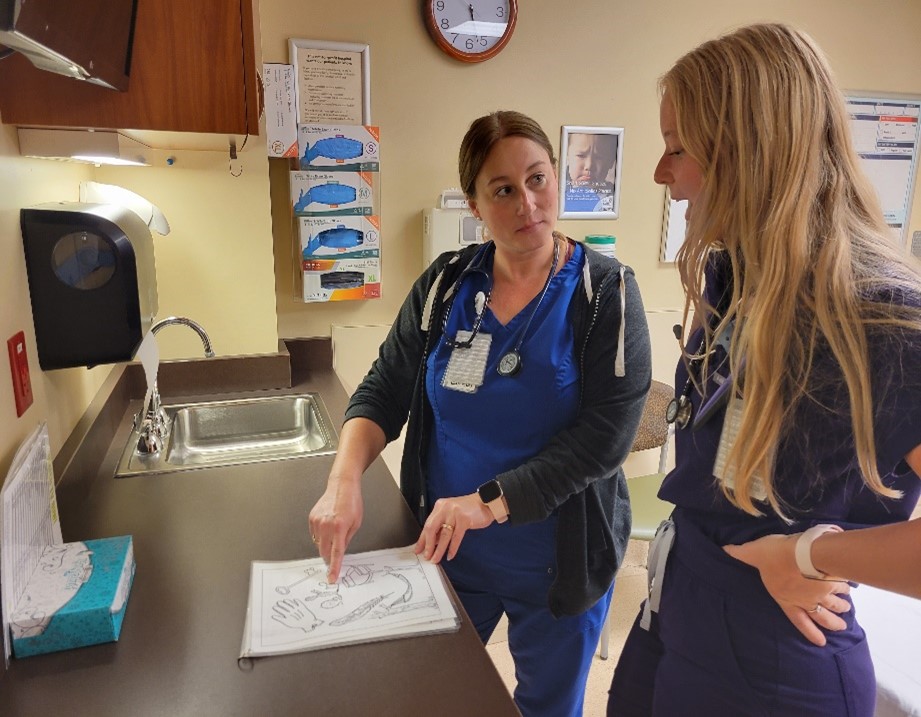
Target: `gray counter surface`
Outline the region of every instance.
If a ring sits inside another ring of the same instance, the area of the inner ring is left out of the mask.
[[[283,560],[317,556],[307,530],[307,511],[321,494],[334,457],[326,456],[115,480],[114,470],[141,401],[131,398],[113,425],[114,435],[93,475],[64,480],[57,489],[65,542],[132,534],[137,568],[119,642],[15,660],[6,673],[0,672],[0,715],[185,716],[276,715],[413,717],[431,714],[441,717],[518,715],[516,708],[466,615],[457,633],[392,640],[254,660],[250,672],[237,667],[249,585],[249,563],[254,560]],[[383,461],[378,459],[367,472],[364,482],[365,522],[351,543],[350,552],[412,544],[419,530]],[[319,391],[338,429],[348,398],[331,367],[299,371],[292,365],[292,387],[269,391],[276,393]]]

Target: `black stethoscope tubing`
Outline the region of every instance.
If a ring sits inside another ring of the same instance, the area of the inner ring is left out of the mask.
[[[484,315],[492,294],[492,278],[482,266],[494,250],[494,245],[490,248],[485,248],[461,274],[455,283],[453,293],[457,293],[462,282],[471,273],[483,273],[489,280],[489,289],[477,309],[470,335],[466,340],[458,341],[456,336],[452,339],[447,337],[446,328],[451,306],[444,312],[443,327],[446,344],[453,349],[470,348],[481,327]],[[520,351],[530,325],[546,294],[558,263],[559,255],[559,242],[554,237],[554,248],[552,264],[537,301],[521,331],[514,348],[504,353],[498,363],[497,372],[500,376],[507,377],[513,376],[520,371],[522,364]]]
[[[728,401],[733,392],[731,388],[733,383],[732,376],[727,376],[716,390],[699,408],[696,416],[690,396],[694,386],[694,378],[701,382],[700,369],[706,356],[713,353],[712,349],[707,354],[703,354],[706,337],[705,331],[694,357],[688,361],[688,376],[681,394],[670,401],[666,409],[666,421],[680,430],[691,424],[693,430],[697,430],[708,422]],[[676,336],[680,338],[681,332],[680,324],[674,327]]]

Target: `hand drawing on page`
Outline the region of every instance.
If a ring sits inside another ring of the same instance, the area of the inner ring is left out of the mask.
[[[276,602],[272,609],[272,619],[289,628],[302,630],[306,633],[311,632],[324,623],[313,614],[313,612],[298,598],[288,598]]]

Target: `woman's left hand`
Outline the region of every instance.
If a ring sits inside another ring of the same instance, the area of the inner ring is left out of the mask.
[[[448,560],[453,559],[457,552],[466,532],[472,529],[481,529],[490,525],[494,520],[492,513],[476,493],[463,496],[440,499],[436,501],[414,548],[416,554],[422,553],[425,558],[436,564],[446,555]]]
[[[769,535],[741,545],[727,545],[723,548],[729,555],[758,569],[762,580],[768,592],[781,608],[790,621],[809,641],[818,646],[825,646],[826,638],[820,627],[829,630],[843,630],[847,624],[838,614],[850,611],[850,602],[838,596],[848,594],[851,588],[847,582],[816,580],[803,577],[796,564],[794,549],[798,535]]]

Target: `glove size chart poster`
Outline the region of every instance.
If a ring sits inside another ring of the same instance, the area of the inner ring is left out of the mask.
[[[337,123],[355,125],[370,125],[370,66],[369,45],[296,39],[289,39],[290,64],[294,66],[296,75],[297,123]]]

